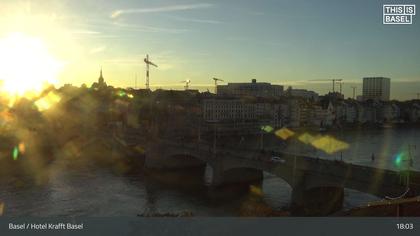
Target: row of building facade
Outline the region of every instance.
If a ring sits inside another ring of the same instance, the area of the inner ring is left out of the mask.
[[[269,125],[275,127],[323,127],[342,126],[352,124],[381,124],[415,122],[420,122],[420,103],[406,103],[389,101],[390,93],[390,79],[382,77],[363,78],[363,100],[346,99],[339,93],[330,93],[324,96],[320,96],[315,92],[302,89],[290,89],[284,90],[283,86],[266,83],[257,83],[255,79],[250,83],[231,83],[217,87],[217,95],[203,100],[203,118],[206,123],[232,124],[239,127],[241,125],[259,127],[263,125]]]
[[[414,123],[420,121],[420,103],[408,103],[376,101],[359,102],[353,99],[343,100],[330,100],[324,99],[318,102],[301,99],[293,98],[270,101],[259,99],[251,101],[238,98],[228,98],[216,97],[203,100],[203,118],[207,123],[242,124],[255,124],[256,127],[263,125],[269,125],[275,127],[280,127],[284,126],[293,127],[323,127],[342,126],[354,124],[369,124]]]

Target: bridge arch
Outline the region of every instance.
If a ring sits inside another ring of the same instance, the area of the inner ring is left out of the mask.
[[[200,156],[189,153],[170,153],[163,159],[166,163],[166,165],[168,165],[173,169],[182,169],[186,168],[203,167],[203,169],[206,165],[206,161],[202,158],[200,158]]]
[[[259,181],[263,180],[263,171],[259,169],[255,168],[245,167],[238,167],[234,168],[231,168],[227,170],[224,170],[222,174],[223,183],[225,184],[240,183],[247,183],[252,182]]]

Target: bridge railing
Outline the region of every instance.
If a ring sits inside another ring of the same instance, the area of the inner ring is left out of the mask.
[[[386,175],[393,175],[400,174],[400,172],[386,169],[382,169],[373,167],[350,163],[339,160],[328,160],[313,156],[303,155],[287,152],[280,152],[275,150],[242,148],[240,149],[228,147],[221,147],[219,145],[216,149],[216,154],[229,154],[236,157],[243,157],[243,159],[263,160],[267,160],[267,158],[256,158],[260,156],[267,157],[271,157],[276,156],[282,158],[296,158],[297,162],[301,162],[304,161],[310,163],[323,164],[329,166],[333,165],[334,166],[340,165],[350,167],[355,170],[367,172],[371,172],[380,171]],[[187,143],[177,143],[173,141],[162,140],[165,145],[187,148],[191,150],[207,152],[214,152],[213,146],[210,144],[205,142]],[[420,172],[410,171],[416,176],[420,178]],[[245,158],[247,157],[255,157],[253,158]]]

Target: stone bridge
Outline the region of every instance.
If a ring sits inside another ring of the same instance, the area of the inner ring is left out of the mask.
[[[387,196],[392,197],[402,196],[409,188],[408,196],[420,195],[420,174],[416,172],[399,172],[351,164],[340,161],[333,161],[278,152],[257,150],[243,150],[227,148],[214,148],[205,143],[181,144],[165,140],[161,140],[147,146],[145,168],[173,169],[205,165],[211,166],[212,170],[211,184],[215,186],[248,180],[250,176],[262,176],[263,170],[282,179],[290,185],[292,189],[291,205],[297,214],[313,215],[325,215],[341,209],[344,197],[344,188],[352,189],[367,193],[383,198]],[[272,156],[278,157],[278,161],[271,161]]]

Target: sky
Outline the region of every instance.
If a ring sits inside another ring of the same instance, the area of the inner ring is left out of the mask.
[[[63,63],[57,78],[60,84],[69,83],[75,85],[90,84],[97,80],[101,66],[107,83],[117,87],[134,87],[136,79],[138,87],[145,87],[145,67],[143,59],[147,53],[158,67],[151,70],[151,87],[156,88],[167,88],[182,89],[184,80],[191,80],[190,88],[214,90],[213,77],[221,78],[226,82],[247,82],[254,78],[258,81],[314,90],[322,94],[332,90],[331,82],[318,80],[343,79],[343,90],[346,96],[352,96],[352,86],[356,86],[358,95],[362,90],[362,77],[382,76],[391,78],[391,97],[398,100],[414,99],[420,91],[420,16],[414,16],[413,25],[382,25],[382,4],[398,3],[419,4],[419,0],[406,1],[356,0],[352,1],[324,0],[315,1],[305,0],[152,0],[124,0],[120,1],[102,0],[0,0],[0,40],[12,32],[20,32],[42,40],[52,56]]]

